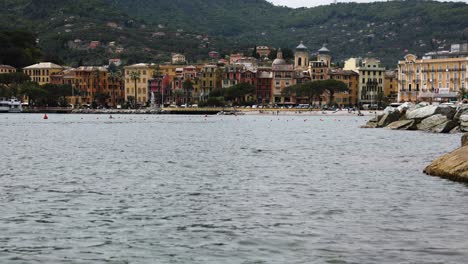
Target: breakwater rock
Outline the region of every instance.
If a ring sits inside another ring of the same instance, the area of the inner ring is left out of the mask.
[[[468,134],[465,134],[462,138],[462,147],[433,161],[429,166],[425,168],[424,172],[429,175],[445,178],[456,181],[464,182],[468,182]]]
[[[382,128],[384,127],[395,130],[418,130],[435,133],[449,133],[468,132],[468,106],[467,104],[455,106],[449,105],[439,105],[441,106],[429,105],[425,106],[419,105],[415,106],[407,103],[395,109],[393,108],[389,108],[385,109],[384,113],[368,121],[366,125],[362,126],[364,128]]]

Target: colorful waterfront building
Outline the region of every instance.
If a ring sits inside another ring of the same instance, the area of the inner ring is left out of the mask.
[[[372,106],[376,106],[379,100],[382,96],[384,92],[383,90],[385,85],[385,68],[380,65],[380,60],[373,58],[351,58],[345,61],[344,70],[351,70],[359,74],[358,93],[358,104],[362,105],[367,104]]]
[[[149,80],[153,77],[155,70],[155,64],[140,63],[124,67],[125,91],[125,98],[127,102],[133,100],[136,92],[136,102],[140,105],[144,105],[149,102],[148,80]]]
[[[283,96],[282,92],[285,88],[290,86],[296,84],[296,81],[294,69],[294,65],[288,63],[284,60],[282,51],[278,48],[277,57],[272,64],[272,72],[273,76],[272,81],[272,98],[270,99],[270,103],[278,105],[291,105],[295,103],[293,98],[290,96]]]
[[[317,53],[317,60],[311,61],[309,63],[308,72],[310,77],[312,81],[321,80],[325,80],[330,79],[329,73],[331,69],[331,62],[332,58],[330,54],[330,52],[326,47],[324,44],[323,47],[318,50]]]
[[[341,92],[335,93],[335,103],[340,106],[347,107],[357,106],[358,102],[358,92],[359,74],[350,70],[334,69],[329,72],[330,79],[338,80],[339,81],[344,82],[347,86],[349,90],[346,92]]]
[[[385,70],[384,94],[387,98],[390,104],[391,103],[397,102],[398,94],[398,71],[396,70],[387,70],[386,72]]]
[[[261,105],[265,105],[270,104],[272,96],[272,91],[273,73],[271,68],[264,67],[260,67],[257,71],[256,76],[256,92],[255,92],[257,103]]]
[[[458,92],[462,89],[466,89],[468,81],[468,44],[454,44],[449,51],[443,51],[427,53],[420,59],[416,55],[410,54],[406,55],[403,60],[398,62],[398,102],[414,102],[425,101],[429,102],[436,101],[440,102],[457,100]]]
[[[23,68],[23,72],[28,75],[31,79],[31,81],[36,82],[40,85],[43,85],[51,82],[50,76],[54,74],[58,73],[64,70],[64,67],[61,66],[50,62],[42,62],[40,63],[28,66]]]
[[[206,99],[212,91],[216,89],[220,89],[222,87],[216,87],[219,83],[217,70],[217,66],[215,65],[204,65],[201,69],[199,76],[199,84],[198,86],[199,90],[195,91],[194,96],[198,98],[199,101],[202,101]]]

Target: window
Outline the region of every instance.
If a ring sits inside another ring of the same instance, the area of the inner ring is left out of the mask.
[[[448,83],[447,81],[446,86],[445,88],[449,88],[450,86],[449,81]]]
[[[442,88],[442,82],[439,82],[438,84],[438,88]]]

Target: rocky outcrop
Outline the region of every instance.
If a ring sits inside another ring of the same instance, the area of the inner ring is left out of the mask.
[[[466,115],[464,115],[460,116],[459,120],[460,124],[460,130],[463,132],[468,132],[468,114]]]
[[[388,125],[393,122],[398,121],[400,118],[400,112],[398,111],[393,111],[385,114],[381,117],[377,124],[377,127],[384,127]]]
[[[368,128],[377,128],[384,127],[395,130],[418,130],[435,133],[449,133],[468,132],[468,105],[461,105],[457,106],[449,105],[429,105],[421,103],[415,106],[409,104],[400,110],[398,109],[386,108],[383,115],[381,115],[371,120],[363,127]]]
[[[395,130],[414,130],[416,129],[414,120],[400,120],[402,121],[397,121],[390,124],[386,127]]]
[[[465,134],[462,138],[462,147],[433,161],[429,166],[425,168],[424,172],[429,175],[445,178],[456,181],[464,182],[468,182],[468,134]]]
[[[417,126],[418,131],[419,130],[436,133],[446,133],[450,132],[453,128],[457,126],[456,122],[449,119],[445,116],[441,114],[437,114],[422,120]]]
[[[455,120],[459,120],[462,115],[468,115],[468,105],[463,105],[461,106],[457,109],[453,119]]]
[[[429,106],[423,107],[415,109],[406,113],[406,119],[408,119],[421,120],[436,114],[436,113],[438,106],[435,106],[431,105]]]

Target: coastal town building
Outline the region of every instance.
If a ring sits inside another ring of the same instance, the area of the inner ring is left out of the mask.
[[[309,55],[308,48],[304,45],[302,41],[301,41],[299,45],[296,47],[295,54],[294,53],[295,60],[294,67],[296,71],[307,71],[309,66]]]
[[[28,66],[23,68],[23,72],[28,75],[31,79],[31,81],[36,82],[40,85],[43,85],[51,82],[50,77],[52,75],[60,72],[64,70],[64,67],[61,66],[50,62],[42,62],[40,63]]]
[[[356,106],[358,103],[358,92],[359,74],[355,72],[350,70],[335,69],[330,71],[329,75],[331,79],[337,80],[345,83],[349,89],[347,92],[343,92],[335,93],[335,101],[339,106],[348,107]]]
[[[186,64],[186,57],[182,54],[176,53],[178,54],[173,54],[171,59],[171,63],[177,65]]]
[[[261,58],[269,57],[268,56],[270,55],[271,51],[270,47],[266,46],[257,46],[256,49],[257,55],[258,53]]]
[[[134,100],[136,92],[136,99],[137,104],[142,105],[148,103],[149,97],[148,84],[148,80],[152,78],[154,73],[155,68],[155,64],[140,63],[124,67],[125,91],[125,97],[127,102]]]
[[[329,73],[331,68],[331,62],[332,58],[330,54],[330,51],[324,46],[320,49],[318,50],[317,54],[317,60],[311,61],[310,60],[308,69],[309,75],[312,81],[319,80],[325,80],[330,79]]]
[[[271,69],[272,68],[268,68],[264,67],[265,68],[258,68],[256,75],[256,93],[255,91],[256,99],[257,103],[261,105],[266,105],[270,103],[271,101],[272,95],[272,91],[273,73]]]
[[[0,65],[0,74],[11,73],[12,73],[16,72],[16,68],[13,67],[9,65]]]
[[[294,104],[294,99],[290,96],[285,96],[281,93],[285,88],[290,86],[296,84],[296,81],[294,69],[294,65],[287,63],[283,57],[283,53],[281,49],[278,49],[277,58],[273,61],[272,66],[272,71],[273,75],[272,82],[272,97],[270,103],[278,105],[290,105]]]
[[[344,70],[351,70],[359,74],[358,93],[358,104],[362,105],[366,104],[374,107],[383,96],[383,92],[385,77],[385,68],[380,65],[380,60],[373,58],[351,58],[345,61]]]
[[[385,97],[387,98],[389,103],[392,103],[397,102],[398,94],[398,78],[397,80],[398,75],[398,71],[396,70],[387,70],[386,72],[385,70],[384,93]]]
[[[217,88],[221,88],[222,87],[217,87],[217,84],[219,84],[219,77],[220,77],[217,72],[217,66],[215,65],[204,65],[201,69],[199,76],[199,82],[198,89],[196,90],[194,95],[201,101],[205,100],[208,97],[211,92]]]
[[[398,62],[398,102],[438,101],[439,102],[456,100],[460,89],[467,88],[468,78],[468,44],[453,44],[450,51],[443,51],[427,53],[421,59],[412,54],[405,55],[404,60]]]

